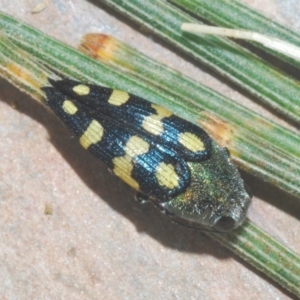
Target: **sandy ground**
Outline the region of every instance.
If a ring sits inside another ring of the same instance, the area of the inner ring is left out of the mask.
[[[204,234],[179,227],[173,223],[150,204],[140,205],[133,200],[134,192],[109,172],[103,164],[83,150],[51,113],[1,79],[0,84],[0,175],[0,299],[216,299],[290,299],[291,295]],[[16,17],[52,36],[75,47],[83,34],[90,32],[104,32],[123,40],[154,58],[177,69],[237,101],[244,103],[268,117],[270,113],[252,102],[248,98],[212,76],[206,68],[196,67],[134,27],[109,9],[83,0],[27,0],[0,0],[0,10]],[[300,254],[300,226],[296,218],[300,207],[295,207],[292,197],[246,175],[246,180],[256,195],[248,216],[278,239]],[[274,19],[300,32],[300,8],[297,0],[276,0],[254,1],[244,1]],[[32,15],[31,10],[40,2],[46,2],[46,10]],[[52,214],[45,213],[50,209]]]

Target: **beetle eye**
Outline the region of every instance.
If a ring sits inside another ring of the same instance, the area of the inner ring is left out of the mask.
[[[226,147],[224,147],[225,150],[228,156],[230,157],[230,152],[228,148]]]
[[[250,200],[253,196],[252,190],[251,189],[248,185],[244,183],[244,187],[250,198]]]
[[[235,225],[235,221],[231,217],[225,216],[223,217],[221,217],[214,226],[214,228],[218,231],[222,232],[226,232],[231,230],[234,229]]]

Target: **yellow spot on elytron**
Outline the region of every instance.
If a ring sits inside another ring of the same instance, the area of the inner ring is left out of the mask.
[[[164,130],[163,124],[161,120],[162,120],[163,117],[159,115],[152,114],[144,118],[142,125],[143,129],[144,129],[148,132],[154,135],[160,135]]]
[[[131,96],[127,93],[123,91],[117,90],[113,90],[113,91],[109,99],[108,98],[108,103],[109,103],[116,106],[120,106],[125,103],[127,102],[130,97]]]
[[[133,168],[132,159],[133,158],[128,155],[123,156],[112,159],[114,166],[113,172],[120,178],[125,182],[132,187],[137,190],[139,190],[139,186],[138,182],[131,177],[131,173]]]
[[[73,102],[69,100],[65,100],[62,105],[63,109],[66,113],[70,115],[74,115],[78,110],[78,109]]]
[[[203,141],[198,137],[194,134],[189,132],[185,132],[180,134],[178,139],[179,143],[183,145],[184,147],[193,152],[201,151],[205,150],[205,147]]]
[[[179,182],[179,177],[175,170],[174,166],[172,164],[168,164],[161,162],[156,169],[156,177],[158,181],[159,185],[172,189],[178,186]]]
[[[93,120],[88,127],[79,140],[80,143],[86,150],[90,145],[98,143],[102,138],[104,130],[102,126],[98,121],[94,120]]]
[[[128,141],[126,144],[125,149],[126,154],[127,154],[132,157],[135,156],[137,156],[148,152],[150,147],[149,143],[145,141],[141,138],[137,136],[132,136]]]
[[[148,152],[150,147],[149,143],[145,141],[141,138],[137,136],[132,136],[127,142],[125,148],[125,156],[117,157],[112,160],[114,165],[113,172],[120,178],[129,185],[135,189],[139,191],[139,185],[136,180],[132,178],[131,174],[134,166],[133,163],[134,156],[137,156]]]
[[[82,96],[88,95],[90,93],[90,89],[89,86],[81,84],[74,86],[73,89],[74,92],[79,95]]]
[[[166,109],[165,108],[158,105],[153,104],[151,105],[156,111],[156,112],[159,116],[166,117],[170,117],[172,114],[172,112]]]
[[[168,117],[172,115],[172,112],[171,112],[164,108],[160,106],[151,103],[151,107],[155,109],[156,113],[157,114],[152,114],[144,118],[143,123],[142,121],[142,126],[145,130],[154,135],[160,135],[164,130],[164,128],[162,120],[163,118]]]

